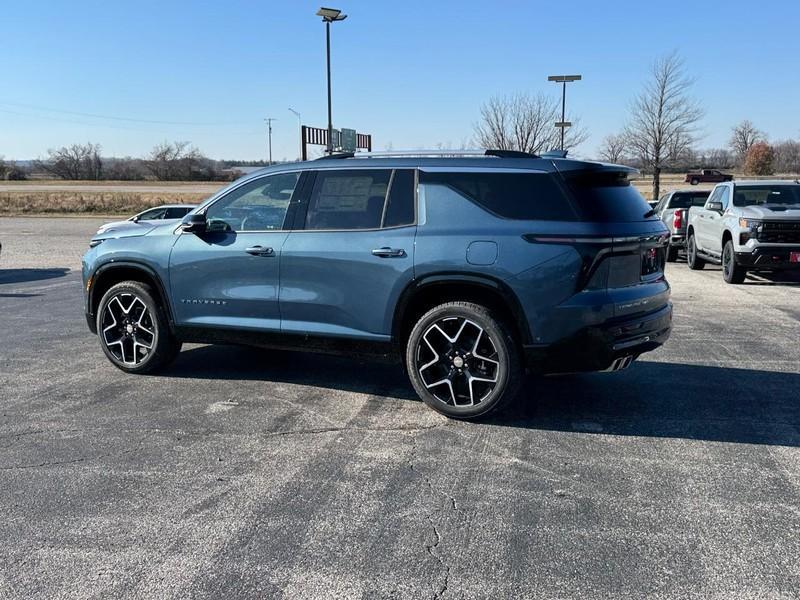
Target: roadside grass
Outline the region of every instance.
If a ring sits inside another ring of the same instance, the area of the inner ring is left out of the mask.
[[[0,192],[0,215],[5,216],[44,214],[131,215],[161,204],[184,203],[198,203],[209,196],[207,194],[177,193],[139,193],[104,191],[92,192],[71,192],[67,191],[39,192],[13,191],[15,192]]]

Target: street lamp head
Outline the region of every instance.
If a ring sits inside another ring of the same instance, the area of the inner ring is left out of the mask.
[[[559,82],[567,82],[578,81],[582,79],[582,75],[553,75],[548,77],[548,81]]]
[[[322,7],[317,11],[316,15],[322,17],[323,22],[328,22],[341,21],[347,18],[347,15],[342,14],[341,10],[330,8]]]

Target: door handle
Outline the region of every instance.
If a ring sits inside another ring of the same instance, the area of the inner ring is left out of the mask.
[[[265,256],[269,257],[275,255],[273,248],[257,245],[249,247],[244,250],[249,254],[257,256]]]
[[[404,249],[400,248],[380,247],[382,248],[372,249],[372,255],[385,258],[392,257],[404,257],[406,254]]]

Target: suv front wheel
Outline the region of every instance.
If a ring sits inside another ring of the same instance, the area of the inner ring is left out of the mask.
[[[181,345],[171,333],[164,310],[156,300],[152,289],[145,284],[135,281],[124,281],[113,286],[104,294],[99,304],[97,314],[97,329],[103,351],[111,362],[121,370],[131,373],[151,373],[169,364],[179,353]]]
[[[518,347],[508,326],[484,306],[467,302],[450,302],[433,308],[417,321],[408,340],[406,351],[406,365],[413,386],[423,401],[435,410],[451,418],[467,419],[477,417],[498,409],[513,399],[519,389],[523,374]]]
[[[687,242],[687,264],[691,270],[699,270],[703,269],[705,265],[705,261],[697,256],[697,250],[694,233],[689,235]]]
[[[747,270],[737,263],[732,240],[728,240],[725,244],[722,257],[723,275],[724,280],[728,283],[735,284],[741,284],[745,279]]]

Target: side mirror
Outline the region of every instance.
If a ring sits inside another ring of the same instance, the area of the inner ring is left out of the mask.
[[[193,233],[201,233],[207,231],[207,221],[205,213],[189,213],[181,220],[181,227],[183,231]]]
[[[714,211],[721,213],[723,212],[723,206],[721,202],[709,202],[707,206],[708,211],[709,210]]]

